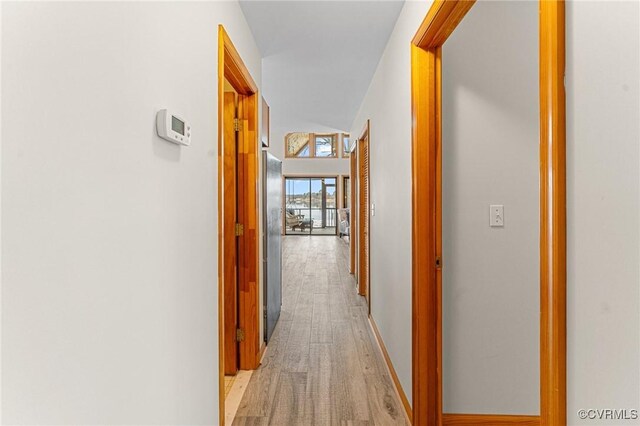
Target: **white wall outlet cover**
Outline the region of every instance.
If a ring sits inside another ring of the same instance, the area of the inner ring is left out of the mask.
[[[371,216],[375,216],[375,203],[371,203]]]
[[[490,227],[504,227],[504,205],[490,205]]]

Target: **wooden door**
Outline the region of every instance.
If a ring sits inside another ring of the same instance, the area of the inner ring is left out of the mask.
[[[259,149],[257,139],[258,123],[257,118],[256,95],[247,96],[239,93],[237,113],[238,120],[237,131],[238,148],[237,153],[237,175],[238,213],[237,218],[240,229],[237,237],[238,253],[238,291],[239,367],[244,370],[257,368],[260,361],[260,346],[258,318],[259,291],[258,287],[259,277],[259,245],[258,236],[260,232],[258,205],[259,175],[260,171],[259,158]]]
[[[358,266],[359,274],[358,278],[359,288],[359,293],[367,298],[368,305],[370,306],[369,275],[369,207],[370,203],[369,194],[369,136],[367,131],[358,142],[358,166],[359,171],[358,175],[359,185],[359,202],[358,206],[359,212],[358,216],[359,222],[359,268]]]
[[[223,152],[224,171],[223,180],[223,226],[225,235],[235,235],[237,219],[237,173],[236,169],[237,157],[237,140],[234,122],[236,117],[236,93],[231,91],[224,93],[223,129],[224,133]],[[224,306],[224,375],[235,375],[238,370],[238,344],[236,338],[236,331],[238,327],[237,268],[237,243],[236,238],[224,238],[223,254]]]

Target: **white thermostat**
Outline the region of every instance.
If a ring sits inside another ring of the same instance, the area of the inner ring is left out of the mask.
[[[184,119],[166,109],[158,111],[156,119],[156,124],[158,136],[168,141],[182,145],[189,146],[190,144],[191,127]]]

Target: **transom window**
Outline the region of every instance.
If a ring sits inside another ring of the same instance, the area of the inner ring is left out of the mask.
[[[301,158],[306,158],[310,157],[311,152],[310,147],[310,133],[301,133],[293,133],[287,134],[285,138],[286,152],[286,157]]]
[[[347,158],[349,157],[350,147],[350,135],[345,133],[340,136],[342,136],[343,158]]]
[[[314,135],[315,145],[315,157],[336,157],[336,152],[335,135]]]
[[[348,157],[348,149],[340,146],[348,143],[349,134],[335,133],[331,134],[295,132],[285,135],[285,153],[287,158],[331,158]]]

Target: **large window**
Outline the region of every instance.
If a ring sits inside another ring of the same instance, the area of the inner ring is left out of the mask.
[[[285,177],[285,234],[290,235],[336,235],[336,230],[337,196],[336,189],[336,177],[315,178]]]
[[[324,134],[326,133],[313,133],[296,132],[285,135],[285,156],[288,158],[339,158],[341,155],[344,159],[348,157],[348,153],[349,135],[340,133]]]

